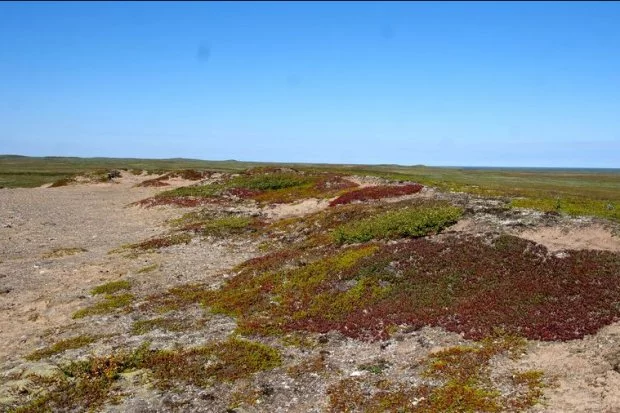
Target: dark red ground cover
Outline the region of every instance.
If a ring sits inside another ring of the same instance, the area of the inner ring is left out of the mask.
[[[516,237],[503,236],[491,246],[475,238],[458,239],[452,238],[441,244],[419,239],[387,247],[377,255],[368,259],[360,265],[367,268],[373,262],[390,262],[386,266],[377,270],[377,275],[394,285],[393,294],[370,308],[361,308],[349,315],[338,328],[355,334],[366,329],[377,330],[389,324],[436,325],[455,332],[463,332],[466,338],[479,339],[492,333],[496,326],[531,339],[548,340],[563,340],[578,339],[620,319],[620,255],[601,251],[570,251],[567,259],[549,256],[545,247]]]
[[[560,258],[549,254],[544,246],[512,236],[503,235],[492,243],[476,237],[445,237],[441,243],[419,238],[388,245],[378,245],[377,251],[361,259],[344,272],[333,268],[335,250],[328,252],[323,265],[314,264],[307,282],[298,277],[303,268],[288,270],[278,264],[289,260],[292,252],[286,251],[251,260],[238,268],[253,268],[252,272],[243,271],[223,289],[221,297],[227,300],[234,297],[240,308],[232,309],[244,329],[262,334],[286,331],[310,331],[324,333],[334,329],[348,336],[366,340],[386,339],[392,326],[406,325],[418,328],[426,325],[442,327],[471,339],[480,339],[490,335],[498,328],[510,333],[545,341],[562,341],[580,338],[597,332],[600,328],[620,319],[620,254],[601,251],[568,251],[568,257]],[[295,279],[302,283],[292,292],[290,283]],[[283,292],[288,299],[278,301],[278,291]],[[264,304],[273,299],[281,303],[277,306]]]
[[[331,201],[329,205],[332,206],[347,204],[356,201],[362,201],[394,197],[412,194],[416,193],[422,190],[423,186],[419,184],[408,184],[406,185],[395,185],[375,186],[363,188],[346,193]]]

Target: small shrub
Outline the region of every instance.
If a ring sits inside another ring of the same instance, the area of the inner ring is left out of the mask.
[[[223,381],[233,381],[247,377],[260,371],[273,369],[281,364],[281,356],[277,350],[260,343],[236,338],[232,338],[222,343],[215,343],[202,347],[178,351],[159,351],[150,355],[145,362],[145,367],[151,370],[158,386],[162,388],[169,388],[176,382],[203,387],[211,385],[214,380]]]
[[[91,306],[78,311],[73,314],[73,319],[80,319],[89,316],[106,314],[119,309],[127,308],[133,302],[134,296],[131,294],[123,294],[121,295],[106,295],[105,300]]]
[[[156,319],[143,320],[139,320],[133,323],[131,333],[134,335],[143,335],[153,330],[158,329],[166,331],[177,332],[193,329],[197,329],[205,325],[206,319],[201,320],[165,318],[154,318]]]
[[[168,247],[175,245],[184,244],[189,244],[192,238],[190,234],[181,233],[179,234],[174,234],[166,236],[153,238],[139,243],[134,244],[130,244],[124,247],[125,248],[137,250],[150,251]]]
[[[102,285],[95,287],[91,292],[92,295],[103,294],[112,294],[119,291],[123,290],[127,290],[131,289],[131,283],[126,280],[121,280],[117,281],[112,281]]]
[[[38,350],[26,356],[26,359],[32,361],[37,361],[41,359],[49,357],[67,350],[80,348],[88,345],[96,341],[98,337],[87,335],[83,335],[63,340],[62,340],[45,349]]]
[[[67,186],[76,182],[77,182],[75,177],[65,177],[67,178],[62,178],[52,183],[49,187],[52,188]]]
[[[406,208],[394,211],[389,211],[380,215],[340,226],[335,231],[333,235],[334,241],[339,244],[348,243],[365,242],[375,239],[380,239],[406,237],[417,237],[439,232],[442,229],[456,222],[462,213],[461,209],[455,207],[447,206],[445,207],[428,207]]]
[[[212,295],[213,291],[203,285],[197,284],[188,284],[172,288],[165,292],[147,297],[144,303],[140,304],[139,308],[143,311],[153,311],[161,313],[182,309],[191,305],[199,304]]]

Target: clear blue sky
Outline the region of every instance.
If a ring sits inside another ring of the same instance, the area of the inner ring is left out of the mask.
[[[620,2],[483,2],[475,3],[445,2],[289,2],[154,3],[2,2],[0,6],[0,154],[225,159],[268,161],[450,165],[593,167],[620,167]]]

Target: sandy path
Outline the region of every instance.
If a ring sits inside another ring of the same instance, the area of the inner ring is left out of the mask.
[[[0,360],[37,345],[42,330],[67,323],[73,311],[92,285],[127,273],[127,264],[117,255],[108,255],[109,251],[125,243],[136,242],[164,231],[163,222],[185,211],[172,209],[125,208],[128,204],[169,188],[131,188],[135,183],[148,178],[130,176],[119,179],[120,183],[88,184],[56,188],[0,189]],[[45,254],[56,248],[85,248],[86,252],[58,258],[44,258]]]

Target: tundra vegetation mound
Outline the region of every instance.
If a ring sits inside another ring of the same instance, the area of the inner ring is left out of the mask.
[[[168,222],[168,231],[142,241],[119,246],[111,252],[129,252],[122,259],[137,260],[135,278],[110,281],[90,289],[92,303],[73,313],[77,334],[30,353],[28,359],[56,365],[58,374],[29,376],[36,390],[22,396],[11,406],[16,412],[94,410],[147,393],[154,399],[174,392],[177,402],[160,405],[163,410],[201,408],[205,411],[245,408],[272,412],[301,396],[323,411],[343,412],[526,411],[542,401],[550,382],[542,370],[515,364],[528,351],[528,340],[563,342],[583,338],[620,319],[620,254],[613,252],[571,249],[555,255],[539,244],[503,232],[465,233],[450,231],[452,224],[484,215],[496,221],[521,207],[517,199],[491,199],[451,194],[397,177],[368,180],[339,171],[277,167],[258,167],[235,173],[211,171],[170,173],[138,185],[160,187],[175,176],[198,183],[160,192],[135,204],[144,207],[169,206],[191,208]],[[145,288],[149,278],[168,269],[169,262],[151,264],[150,257],[168,261],[178,252],[217,245],[249,245],[257,251],[255,256],[211,278],[175,283],[170,287]],[[277,208],[309,199],[323,200],[322,210],[280,218]],[[440,348],[423,350],[424,330],[457,333]],[[351,370],[336,354],[354,358],[358,349],[376,348],[372,356]],[[400,340],[418,349],[410,359],[384,349]],[[92,325],[115,322],[115,333],[105,337],[92,333]],[[549,216],[532,214],[540,219],[562,219],[562,207]],[[89,351],[103,342],[109,351]]]

